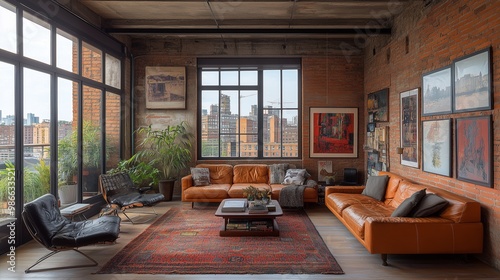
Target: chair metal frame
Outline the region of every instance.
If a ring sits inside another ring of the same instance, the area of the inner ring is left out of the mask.
[[[133,224],[137,224],[146,223],[156,218],[158,215],[153,204],[151,205],[139,205],[133,204],[125,206],[121,206],[117,204],[110,201],[108,195],[109,188],[114,190],[122,188],[131,188],[135,189],[141,193],[143,193],[151,189],[151,187],[141,188],[136,188],[129,175],[124,172],[114,174],[106,174],[100,175],[99,180],[99,187],[104,199],[108,205],[108,207],[113,208],[117,210],[117,214],[122,213],[127,219],[127,220]],[[129,213],[133,213],[149,215],[154,215],[150,218],[142,222],[137,222],[127,215],[127,211]],[[119,182],[119,186],[103,186],[106,184],[103,180],[104,176],[113,176],[118,178],[115,183]],[[142,208],[145,207],[150,207],[152,210],[152,212],[144,211],[140,211],[136,212],[130,210],[139,210],[136,208]]]
[[[76,268],[90,267],[97,266],[98,262],[94,259],[88,255],[84,253],[75,247],[57,247],[47,246],[41,239],[39,234],[33,225],[34,223],[24,210],[21,214],[24,223],[28,231],[34,240],[50,251],[50,252],[38,259],[35,263],[25,270],[25,273],[39,272],[53,270]],[[45,260],[61,252],[72,250],[82,255],[93,263],[88,264],[74,265],[53,267],[34,269],[33,268]],[[65,218],[61,215],[65,219]]]

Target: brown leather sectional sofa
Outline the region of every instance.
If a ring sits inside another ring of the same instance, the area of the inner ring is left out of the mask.
[[[243,198],[243,189],[251,185],[258,188],[265,188],[272,191],[272,199],[278,200],[281,189],[287,185],[279,184],[270,184],[269,166],[265,164],[239,164],[234,166],[227,164],[200,164],[195,167],[208,168],[210,173],[210,185],[204,186],[194,186],[193,182],[192,175],[184,176],[181,181],[182,185],[182,201],[189,202],[219,202],[227,198]],[[318,197],[317,186],[310,188],[305,188],[303,198],[304,202],[318,202]]]
[[[380,172],[380,175],[389,175],[384,201],[380,201],[362,194],[364,186],[343,186],[327,187],[325,191],[325,203],[328,208],[346,227],[371,254],[382,254],[383,265],[387,265],[387,254],[464,254],[481,253],[483,249],[483,225],[481,221],[481,208],[478,202],[435,187],[415,183],[398,175],[388,172]],[[427,193],[433,193],[447,200],[449,204],[440,212],[434,216],[418,218],[412,217],[391,217],[392,212],[407,198],[417,191],[425,188]]]

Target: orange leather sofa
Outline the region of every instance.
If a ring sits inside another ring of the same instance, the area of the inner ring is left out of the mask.
[[[234,166],[227,164],[200,164],[195,167],[208,168],[210,173],[210,185],[204,186],[194,186],[193,183],[192,175],[185,176],[181,179],[182,189],[182,201],[185,202],[200,202],[220,202],[224,199],[229,198],[244,198],[243,193],[243,189],[251,185],[258,188],[271,190],[272,194],[272,199],[278,200],[281,189],[287,185],[279,184],[270,184],[269,166],[265,164],[239,164]],[[318,202],[318,196],[317,187],[315,184],[314,187],[307,187],[304,191],[304,202]]]
[[[462,254],[481,253],[483,249],[483,225],[481,221],[481,212],[480,203],[444,190],[426,185],[420,185],[393,173],[380,171],[379,175],[389,175],[384,201],[379,201],[368,196],[361,194],[364,186],[344,186],[326,187],[325,192],[325,203],[328,208],[346,227],[371,254],[381,254],[383,265],[387,265],[387,254]],[[433,193],[447,200],[449,204],[436,216],[420,218],[410,217],[391,217],[391,213],[407,198],[417,191],[425,188],[427,193]]]

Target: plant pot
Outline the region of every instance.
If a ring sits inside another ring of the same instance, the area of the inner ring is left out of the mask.
[[[64,204],[68,204],[73,203],[77,201],[77,186],[78,185],[75,184],[71,185],[63,185],[59,187],[58,192],[60,203],[64,205]]]
[[[164,195],[165,199],[163,200],[167,201],[171,201],[173,196],[173,192],[176,180],[160,180],[158,185],[159,187],[159,192]]]

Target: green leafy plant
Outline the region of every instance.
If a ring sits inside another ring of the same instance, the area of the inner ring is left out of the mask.
[[[251,201],[256,200],[261,200],[265,199],[270,200],[271,198],[271,193],[269,190],[265,189],[260,189],[250,185],[250,186],[243,189],[243,195],[247,197],[247,199]]]
[[[172,179],[177,179],[181,171],[189,166],[192,158],[191,154],[193,134],[188,129],[187,123],[183,121],[181,124],[168,126],[164,129],[160,130],[154,130],[151,126],[139,128],[136,133],[144,137],[138,146],[140,150],[137,154],[137,160],[154,166],[160,170],[161,179],[167,180]]]
[[[160,171],[155,167],[151,165],[144,162],[140,162],[136,160],[137,155],[133,155],[129,160],[123,160],[118,163],[117,167],[112,169],[107,172],[110,174],[114,174],[122,172],[128,173],[131,179],[137,187],[155,186],[158,185]]]

